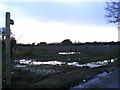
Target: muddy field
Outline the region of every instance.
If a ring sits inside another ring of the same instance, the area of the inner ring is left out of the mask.
[[[43,53],[38,55],[34,55],[28,50],[16,50],[11,57],[11,82],[12,82],[10,87],[13,88],[64,88],[69,89],[76,86],[77,85],[83,84],[94,78],[99,74],[101,74],[105,72],[109,73],[112,70],[118,67],[118,56],[115,54],[110,54],[108,53],[104,55],[104,53],[100,52],[102,55],[97,54],[93,53],[88,53],[87,51],[84,53],[82,53],[78,51],[58,52],[57,54],[53,53],[51,54],[47,53]],[[5,58],[3,53],[3,76],[2,82],[3,88],[7,88],[5,84],[6,82],[6,80],[5,75],[6,77],[5,68]]]
[[[77,85],[82,84],[92,79],[98,75],[104,72],[109,72],[114,69],[111,69],[111,67],[112,67],[116,68],[118,65],[118,59],[116,58],[112,58],[108,60],[106,59],[100,59],[99,61],[95,59],[94,62],[92,62],[80,63],[80,61],[76,61],[76,62],[72,60],[54,60],[56,61],[45,59],[47,60],[39,59],[18,59],[12,60],[11,69],[11,82],[12,80],[11,88],[64,88],[71,89],[69,88],[74,87]],[[6,83],[5,76],[5,72],[3,72],[3,86],[5,89],[5,81]]]

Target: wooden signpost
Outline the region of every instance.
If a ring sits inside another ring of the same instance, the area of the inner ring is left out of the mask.
[[[10,13],[8,12],[6,12],[6,26],[5,27],[6,31],[5,29],[6,39],[5,44],[6,58],[6,86],[10,86],[11,84],[11,75],[10,62],[10,24],[14,25],[12,24],[14,24],[13,20],[10,19]]]

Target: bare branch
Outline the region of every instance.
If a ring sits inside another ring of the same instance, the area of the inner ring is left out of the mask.
[[[113,0],[115,1],[111,0],[110,2],[106,2],[106,5],[105,10],[109,13],[106,15],[107,21],[107,22],[111,23],[118,24],[119,21],[120,23],[120,0]]]

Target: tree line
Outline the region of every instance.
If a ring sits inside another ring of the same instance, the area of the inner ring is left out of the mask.
[[[75,45],[120,45],[120,44],[119,40],[118,42],[111,41],[113,42],[96,42],[98,41],[90,42],[83,42],[85,43],[79,42],[73,42],[69,39],[66,39],[61,42],[57,42],[51,43],[42,42],[35,44],[36,43],[28,44],[24,44],[20,43],[16,45],[25,46],[42,46],[55,45],[64,45],[62,46],[66,45],[64,46]]]

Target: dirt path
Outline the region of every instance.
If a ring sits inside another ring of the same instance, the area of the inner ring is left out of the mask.
[[[104,72],[103,74],[100,74],[95,78],[89,81],[84,84],[76,86],[75,87],[70,89],[71,90],[78,88],[119,88],[119,84],[118,86],[119,83],[118,82],[119,78],[118,80],[119,76],[118,78],[118,71],[120,74],[120,68],[118,69],[117,69],[109,73]]]

